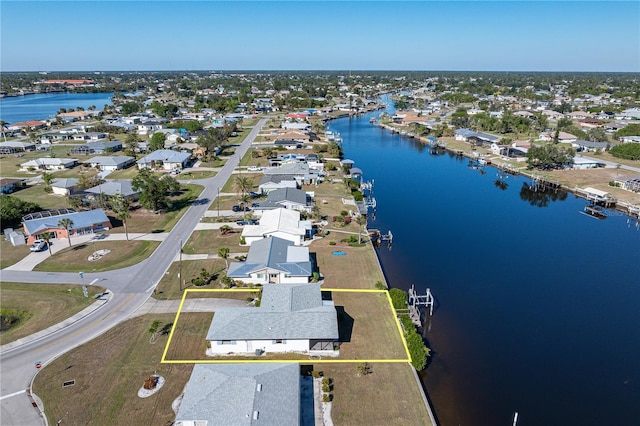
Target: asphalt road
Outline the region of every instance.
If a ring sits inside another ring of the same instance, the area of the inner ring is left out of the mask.
[[[126,319],[145,303],[179,251],[181,242],[186,242],[214,199],[252,143],[267,119],[261,119],[215,177],[194,181],[206,187],[199,197],[181,218],[165,241],[161,243],[152,256],[138,264],[124,269],[99,273],[84,273],[84,282],[89,283],[96,279],[100,280],[97,284],[110,290],[114,295],[110,302],[81,320],[57,332],[43,338],[0,353],[0,422],[4,425],[26,425],[31,426],[45,423],[39,411],[33,407],[29,389],[37,371],[34,363],[39,362],[44,366],[62,354],[98,336]],[[0,271],[0,280],[7,282],[59,283],[82,283],[78,273],[62,273],[7,271]]]

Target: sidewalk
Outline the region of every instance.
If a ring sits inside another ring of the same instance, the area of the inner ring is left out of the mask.
[[[14,341],[1,346],[0,347],[0,353],[4,353],[12,349],[50,335],[69,326],[94,312],[107,304],[112,299],[113,295],[109,290],[107,293],[99,298],[89,306],[76,314],[59,323],[38,332]]]
[[[23,271],[31,271],[40,263],[50,257],[49,250],[39,252],[33,252],[29,254],[22,260],[4,269],[6,270]],[[101,233],[97,234],[89,234],[71,237],[72,246],[95,241],[117,241],[126,240],[126,233],[112,233],[110,234]],[[136,241],[134,240],[164,241],[170,233],[129,233],[129,240]],[[69,247],[67,238],[60,239],[51,239],[51,253],[54,254],[64,249]]]

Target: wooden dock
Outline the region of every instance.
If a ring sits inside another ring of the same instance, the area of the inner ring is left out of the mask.
[[[428,307],[428,314],[430,318],[433,314],[433,311],[435,300],[428,287],[425,295],[418,295],[413,284],[412,285],[408,292],[408,303],[409,315],[415,326],[422,327],[424,323],[422,318],[423,312],[426,312]]]

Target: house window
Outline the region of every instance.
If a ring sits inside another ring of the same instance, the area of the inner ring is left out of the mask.
[[[220,340],[222,341],[217,341],[217,344],[220,345],[235,345],[236,343],[236,341],[230,340]]]
[[[265,278],[265,274],[257,274],[257,279],[263,279]]]
[[[274,344],[286,344],[286,340],[282,339],[276,339],[271,342]]]

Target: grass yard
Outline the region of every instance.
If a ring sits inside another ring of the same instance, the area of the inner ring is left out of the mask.
[[[339,358],[348,360],[359,359],[408,359],[396,324],[394,314],[385,293],[351,293],[333,292],[332,297],[338,313],[341,345]]]
[[[211,359],[205,353],[207,346],[206,335],[210,326],[214,314],[210,313],[191,313],[185,312],[180,315],[173,334],[171,342],[166,355],[166,360],[200,360]]]
[[[209,259],[205,260],[188,260],[182,262],[182,279],[187,283],[183,286],[183,290],[187,288],[209,289],[214,288],[221,288],[220,284],[220,280],[225,270],[225,263],[223,259]],[[174,299],[181,299],[184,291],[180,291],[180,285],[178,280],[179,262],[173,262],[157,286],[154,298],[159,300]],[[192,279],[200,276],[202,268],[206,269],[208,273],[216,277],[206,286],[197,287],[191,283]]]
[[[25,201],[36,203],[44,210],[58,209],[70,207],[66,197],[47,193],[44,190],[44,184],[40,182],[40,184],[28,186],[15,192],[10,194],[10,195]]]
[[[68,146],[51,146],[49,151],[33,151],[14,154],[6,154],[0,155],[0,173],[2,177],[32,177],[41,174],[43,171],[25,172],[20,172],[18,171],[23,163],[39,158],[44,158],[54,156],[58,158],[77,158],[79,161],[83,159],[79,157],[72,157],[67,155],[70,149]]]
[[[248,252],[249,246],[240,246],[241,230],[237,229],[232,233],[227,234],[223,236],[219,230],[194,230],[182,251],[187,254],[217,254],[219,248],[228,247],[231,253],[244,253]]]
[[[181,180],[198,179],[204,179],[214,177],[217,173],[216,171],[208,170],[201,171],[197,170],[192,171],[188,171],[184,172],[177,176],[177,179]]]
[[[371,365],[373,374],[357,377],[357,364],[316,364],[314,368],[333,380],[332,421],[337,426],[403,425],[431,425],[430,420],[412,371],[411,365],[407,363],[376,363]]]
[[[261,178],[265,175],[261,173],[233,173],[224,185],[221,190],[221,192],[226,193],[236,193],[236,182],[238,177],[243,177],[253,180],[253,186],[251,190],[257,193]]]
[[[37,271],[64,272],[75,272],[79,271],[96,272],[122,268],[136,264],[149,257],[160,243],[156,241],[113,241],[109,242],[101,241],[94,242],[79,244],[63,250],[48,258],[33,269]],[[94,261],[88,261],[88,257],[98,250],[107,249],[112,250],[101,259]]]
[[[169,210],[161,213],[154,213],[145,209],[139,209],[131,211],[131,217],[127,222],[129,233],[143,233],[170,232],[175,225],[191,204],[197,198],[204,188],[200,185],[192,184],[182,184],[180,193],[174,196],[170,197],[170,205]],[[109,218],[114,228],[111,232],[115,232],[124,233],[124,227],[120,221],[111,216]]]
[[[345,234],[340,234],[333,232],[326,238],[313,242],[310,247],[310,251],[316,253],[319,270],[324,277],[323,287],[332,288],[374,289],[377,281],[386,281],[378,265],[377,256],[370,244],[360,247],[351,247],[339,242],[335,245],[329,245],[329,241],[336,241],[349,236]],[[333,256],[332,251],[346,251],[346,256]]]
[[[125,169],[117,170],[111,173],[107,176],[107,179],[132,179],[136,177],[139,171],[138,167],[134,166]]]
[[[4,309],[12,309],[29,312],[27,318],[16,325],[5,331],[0,332],[0,344],[5,344],[45,329],[70,317],[94,302],[93,296],[104,291],[104,288],[97,286],[87,286],[89,298],[84,298],[81,286],[76,284],[50,285],[43,284],[17,283],[0,282],[0,306]]]
[[[29,245],[22,245],[14,247],[11,243],[6,241],[5,241],[3,237],[0,241],[0,269],[5,268],[14,264],[21,260],[25,257],[30,253]]]
[[[144,315],[124,322],[88,343],[58,358],[40,371],[35,380],[33,390],[43,401],[50,424],[56,424],[60,418],[67,424],[113,425],[170,425],[176,417],[170,405],[182,392],[191,374],[192,365],[179,365],[159,364],[168,336],[162,336],[152,345],[148,330],[155,319],[161,321],[160,329],[173,322],[174,314]],[[145,378],[155,372],[167,380],[162,389],[148,398],[139,398],[137,394]],[[63,388],[62,382],[75,379],[75,385]]]

